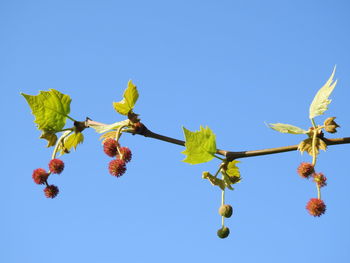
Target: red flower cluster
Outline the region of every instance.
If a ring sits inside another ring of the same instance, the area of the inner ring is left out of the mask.
[[[132,155],[131,150],[127,147],[121,147],[120,144],[114,139],[110,138],[106,140],[105,140],[103,144],[103,149],[106,154],[111,157],[115,157],[117,158],[109,162],[109,173],[114,176],[119,177],[123,175],[125,173],[126,169],[126,163],[131,161],[132,157]]]
[[[119,144],[117,141],[111,138],[108,138],[110,139],[105,140],[103,144],[103,149],[106,154],[111,157],[115,157],[117,155]]]
[[[303,178],[308,178],[315,172],[314,167],[311,163],[308,163],[304,162],[300,164],[297,170],[298,174]]]
[[[57,186],[53,185],[48,185],[44,190],[45,196],[48,198],[55,198],[59,192],[59,190]]]
[[[124,161],[120,159],[113,159],[109,164],[109,171],[111,175],[118,177],[122,176],[125,173],[126,169],[126,165],[125,161]]]
[[[131,150],[127,147],[120,147],[119,149],[119,153],[118,158],[125,161],[126,163],[131,161],[132,155]]]
[[[60,174],[64,169],[64,164],[62,160],[58,159],[52,159],[49,163],[49,168],[52,173],[56,174]]]
[[[49,172],[48,174],[43,168],[38,168],[33,171],[32,177],[33,179],[36,184],[44,184],[47,180],[49,176]]]
[[[316,173],[313,164],[304,162],[299,165],[297,171],[300,176],[304,178],[308,178],[312,177],[318,188],[318,192],[323,187],[327,185],[326,180],[327,182],[327,179],[324,175],[323,173]],[[318,217],[325,213],[326,209],[326,206],[322,200],[317,198],[312,198],[307,204],[306,208],[312,216]]]
[[[326,205],[325,204],[321,199],[315,198],[311,198],[308,203],[307,202],[306,208],[312,216],[318,217],[325,213],[326,209]]]
[[[44,190],[45,196],[48,198],[52,198],[56,197],[59,192],[59,190],[57,186],[53,185],[49,185],[47,181],[51,173],[52,174],[60,174],[64,169],[64,163],[62,160],[58,159],[53,159],[48,164],[49,168],[49,172],[42,168],[35,169],[33,172],[32,177],[33,179],[36,184],[45,184],[46,188]]]

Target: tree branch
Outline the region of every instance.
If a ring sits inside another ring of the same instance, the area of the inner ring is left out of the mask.
[[[245,151],[236,152],[228,151],[217,149],[217,154],[221,155],[226,157],[229,162],[235,159],[251,157],[258,156],[294,151],[298,149],[298,145],[292,145],[290,146],[286,146],[259,150]],[[151,138],[182,146],[185,146],[185,141],[169,137],[152,132],[147,127],[143,125],[142,129],[139,131],[133,131],[135,132],[128,131],[129,133],[141,135],[145,137]],[[329,146],[333,145],[346,144],[350,143],[350,137],[346,137],[342,138],[331,139],[323,138],[321,139]],[[85,122],[87,128],[91,125],[107,125],[105,124],[93,121],[87,118]]]

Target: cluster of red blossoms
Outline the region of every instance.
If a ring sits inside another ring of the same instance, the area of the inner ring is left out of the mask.
[[[117,141],[114,139],[110,138],[106,140],[105,140],[103,144],[103,149],[106,154],[111,157],[116,157],[116,159],[113,159],[109,164],[109,173],[114,176],[119,177],[123,175],[125,173],[126,169],[126,163],[130,161],[132,157],[132,153],[128,147],[121,147]]]
[[[35,169],[33,172],[32,177],[35,183],[40,185],[41,184],[45,184],[46,186],[44,189],[45,196],[48,198],[54,198],[58,195],[59,191],[58,187],[54,185],[49,185],[47,181],[50,174],[60,174],[64,169],[64,163],[62,160],[58,159],[53,159],[48,163],[49,168],[49,172],[42,168]]]
[[[310,163],[302,162],[299,166],[297,170],[298,174],[303,178],[310,179],[308,178],[313,178],[313,180],[316,184],[318,188],[319,189],[327,185],[326,180],[327,182],[327,178],[322,174],[324,173],[316,173],[314,169],[314,166]],[[310,214],[311,215],[316,217],[317,216],[318,217],[325,213],[326,209],[326,205],[325,204],[321,199],[317,198],[311,198],[308,203],[307,202],[306,208]]]

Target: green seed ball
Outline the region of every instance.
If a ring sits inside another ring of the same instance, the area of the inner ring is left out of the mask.
[[[231,205],[226,204],[222,205],[219,209],[219,214],[224,217],[229,218],[232,216],[233,210]]]
[[[229,228],[224,226],[225,227],[220,228],[217,232],[218,237],[219,237],[223,239],[229,236],[230,231]]]

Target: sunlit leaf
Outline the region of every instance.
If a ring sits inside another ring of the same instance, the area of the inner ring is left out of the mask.
[[[295,126],[288,124],[278,123],[274,123],[276,124],[269,124],[269,127],[277,131],[282,133],[299,134],[306,134],[307,132],[307,131],[296,126]]]
[[[209,127],[204,128],[200,125],[200,131],[191,132],[191,131],[183,127],[184,134],[185,138],[185,145],[186,149],[182,153],[188,156],[182,161],[192,164],[197,164],[207,162],[213,159],[216,152],[216,139],[214,134]]]
[[[21,94],[27,101],[32,111],[32,113],[35,117],[34,121],[37,125],[38,129],[47,132],[54,133],[60,131],[65,125],[67,117],[70,111],[70,107],[71,99],[68,95],[63,94],[56,90],[52,89],[48,91],[41,91],[38,95],[34,96],[21,93]]]
[[[330,77],[324,85],[317,93],[314,98],[310,106],[309,114],[309,118],[312,119],[317,116],[321,115],[328,109],[328,105],[329,105],[331,101],[329,98],[330,95],[334,89],[337,83],[337,81],[333,81],[334,76],[336,68],[335,66],[334,69]]]
[[[42,139],[46,139],[48,142],[47,147],[50,147],[55,145],[57,141],[57,135],[53,132],[43,131],[43,132],[40,137]]]
[[[114,102],[113,105],[114,109],[119,113],[123,115],[128,115],[129,112],[132,111],[139,96],[137,88],[132,82],[131,79],[128,83],[128,86],[126,90],[124,91],[123,98],[120,102]]]
[[[83,143],[84,139],[84,137],[82,133],[80,132],[76,132],[78,133],[73,132],[72,134],[65,138],[64,143],[64,147],[69,151],[74,147],[75,150],[79,144]]]
[[[230,162],[229,162],[227,166],[226,174],[229,176],[232,183],[233,184],[237,183],[241,180],[239,168],[237,166],[238,163],[240,163],[240,161],[234,160]]]

